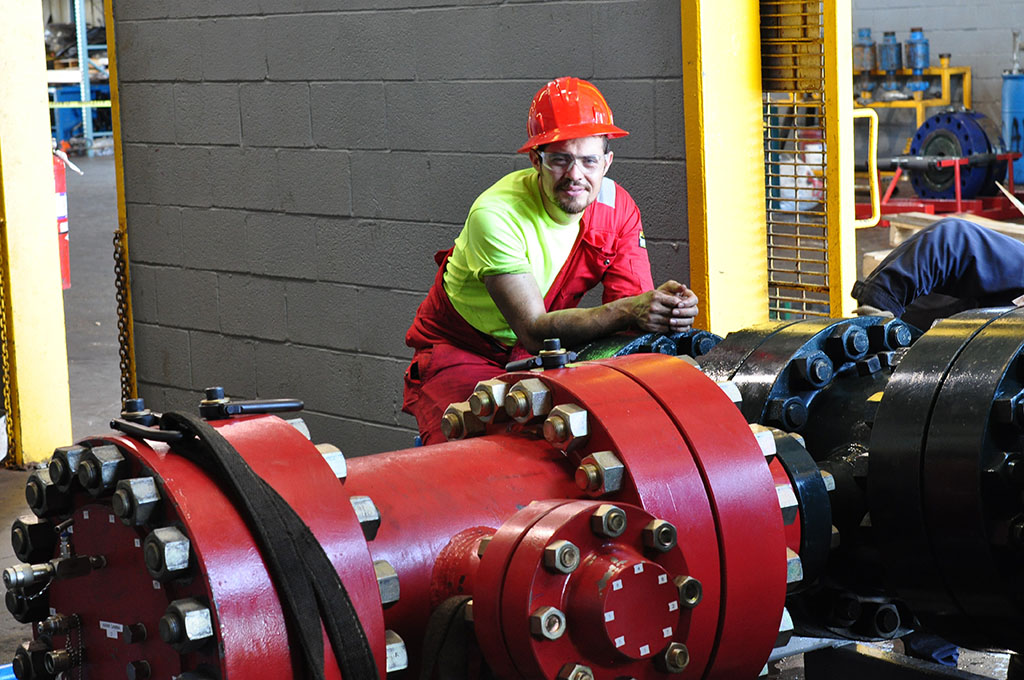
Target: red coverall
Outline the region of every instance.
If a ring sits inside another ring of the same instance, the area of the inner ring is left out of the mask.
[[[440,430],[441,417],[449,404],[467,400],[478,382],[502,374],[507,362],[529,356],[520,344],[508,347],[474,328],[455,310],[443,286],[443,277],[447,260],[452,250],[437,252],[438,273],[406,336],[406,344],[417,350],[406,372],[403,410],[416,417],[424,445],[446,441]],[[629,194],[616,184],[611,203],[596,200],[582,214],[579,234],[567,259],[544,298],[546,311],[576,307],[584,294],[599,283],[603,283],[603,303],[642,293],[654,288],[644,241],[639,210]]]

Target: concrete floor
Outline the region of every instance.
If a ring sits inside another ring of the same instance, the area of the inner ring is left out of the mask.
[[[76,440],[91,434],[106,432],[109,419],[120,412],[120,384],[112,246],[113,234],[117,227],[117,217],[114,161],[112,156],[72,159],[84,172],[83,176],[67,171],[69,209],[71,288],[63,293],[68,353],[73,436]],[[4,533],[18,515],[29,512],[24,499],[24,485],[28,472],[0,468],[0,530]],[[29,627],[19,624],[4,611],[0,616],[0,664],[9,663],[18,644],[32,635]],[[8,540],[0,540],[0,568],[17,562]]]

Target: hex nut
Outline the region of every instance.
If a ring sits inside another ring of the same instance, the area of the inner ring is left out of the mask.
[[[289,424],[303,435],[306,440],[311,440],[311,434],[308,427],[303,418],[299,417],[286,419],[285,422]]]
[[[27,479],[25,489],[25,496],[28,506],[36,516],[43,518],[64,512],[70,508],[70,493],[62,492],[51,480],[50,471],[46,468],[41,468],[33,471]]]
[[[46,677],[44,667],[46,653],[52,650],[50,644],[40,640],[23,641],[16,650],[12,663],[12,670],[16,678],[41,678]]]
[[[867,328],[867,334],[873,351],[887,351],[909,346],[912,338],[910,330],[906,323],[897,319],[893,319]]]
[[[141,477],[121,480],[117,482],[116,488],[111,500],[113,512],[128,526],[140,526],[149,520],[160,501],[160,495],[154,479],[150,477]]]
[[[849,323],[844,323],[836,326],[825,340],[825,351],[836,363],[843,363],[847,361],[855,361],[862,358],[867,354],[870,345],[868,335],[862,327]]]
[[[790,482],[785,482],[776,484],[776,491],[782,515],[784,525],[791,525],[796,519],[799,508],[798,500]]]
[[[832,362],[823,352],[813,352],[807,355],[794,358],[789,364],[799,378],[809,387],[815,389],[822,388],[830,382],[835,374]]]
[[[625,512],[620,508],[611,504],[600,504],[593,514],[590,521],[592,531],[597,535],[604,538],[616,538],[622,535],[627,527],[627,517]]]
[[[49,463],[50,476],[57,488],[62,491],[69,491],[77,481],[77,469],[82,456],[87,451],[85,447],[77,445],[58,447],[55,451]]]
[[[53,557],[57,544],[57,537],[52,523],[48,520],[39,518],[32,514],[25,514],[18,517],[11,526],[11,541],[15,556],[23,562],[33,563],[45,561]]]
[[[578,487],[589,495],[595,497],[618,491],[622,488],[625,475],[625,466],[612,451],[598,451],[583,458],[575,474],[575,480]]]
[[[104,445],[90,448],[82,457],[78,466],[78,481],[91,495],[96,496],[113,490],[118,480],[127,472],[128,462],[116,447],[112,445]]]
[[[543,424],[543,433],[546,440],[553,445],[558,447],[562,450],[567,451],[584,444],[589,436],[588,415],[586,410],[575,404],[565,404],[554,407],[549,413]]]
[[[537,637],[552,640],[560,639],[566,630],[566,618],[563,612],[556,608],[551,606],[545,606],[538,609],[529,618],[531,634]]]
[[[184,571],[188,569],[190,557],[190,542],[187,536],[177,527],[162,527],[156,529],[149,534],[143,542],[143,554],[145,563],[149,572],[154,579],[161,581],[182,576]]]
[[[765,420],[767,424],[787,430],[798,430],[806,424],[808,417],[807,407],[799,397],[794,396],[787,398],[776,398],[769,400],[765,412]]]
[[[697,579],[690,576],[678,576],[673,580],[678,592],[680,605],[685,608],[691,609],[697,606],[701,601],[703,596],[702,583]]]
[[[400,597],[400,586],[397,572],[391,564],[385,560],[376,560],[373,564],[382,604],[385,608],[399,601]]]
[[[749,427],[763,453],[766,458],[770,458],[777,453],[777,448],[775,438],[775,430],[771,428],[755,423],[749,425]]]
[[[180,652],[193,651],[200,647],[214,636],[211,610],[198,599],[192,598],[173,601],[169,604],[158,624],[160,638]]]
[[[360,524],[366,540],[374,540],[381,524],[381,516],[379,511],[375,504],[369,496],[351,496],[349,500],[355,512],[356,517]]]
[[[400,636],[392,630],[385,630],[386,656],[386,674],[408,669],[408,655],[406,645]]]
[[[548,570],[565,574],[570,574],[580,565],[581,556],[579,548],[567,540],[556,540],[545,547],[543,554],[543,564]]]
[[[662,519],[655,519],[646,525],[642,531],[642,536],[643,544],[647,547],[662,552],[667,552],[675,547],[677,543],[677,531],[675,526],[671,523]]]
[[[739,408],[742,404],[743,398],[738,386],[734,381],[724,381],[716,383],[719,387],[734,404]]]
[[[477,552],[478,559],[482,559],[490,543],[493,538],[493,535],[486,535],[481,538],[478,545]]]
[[[823,482],[827,491],[830,492],[834,491],[836,487],[836,483],[834,475],[830,472],[823,469],[819,471]]]
[[[506,416],[504,409],[505,398],[509,388],[509,384],[499,379],[495,378],[478,382],[473,393],[469,398],[469,402],[472,413],[482,422],[488,423]]]
[[[566,663],[559,671],[557,675],[557,680],[594,680],[593,671],[587,666],[577,663]]]
[[[670,643],[661,657],[659,665],[668,673],[677,674],[684,672],[688,665],[690,660],[688,649],[683,643],[675,642]]]
[[[803,580],[803,572],[801,559],[795,551],[787,547],[787,584],[797,583]]]
[[[552,408],[552,396],[550,391],[540,379],[534,378],[528,378],[519,381],[511,387],[506,395],[504,406],[507,414],[521,424],[525,424],[538,417],[546,416]]]
[[[331,469],[336,478],[340,480],[345,480],[347,476],[347,464],[346,459],[342,451],[334,445],[329,443],[321,443],[315,445],[318,451]]]
[[[479,435],[485,433],[485,424],[476,417],[472,412],[468,401],[450,404],[442,417],[441,430],[447,440],[458,440]]]
[[[787,608],[783,607],[782,616],[779,628],[779,633],[774,646],[776,648],[784,647],[789,644],[794,632],[794,626],[792,618]]]

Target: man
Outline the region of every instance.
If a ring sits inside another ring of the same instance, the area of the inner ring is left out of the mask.
[[[858,313],[890,313],[926,330],[934,320],[972,308],[1018,304],[1018,299],[1024,292],[1024,243],[964,219],[947,218],[938,221],[900,244],[865,280],[854,285],[852,295],[859,303]]]
[[[696,297],[683,285],[670,280],[654,291],[639,212],[631,197],[615,182],[605,177],[613,158],[607,140],[629,134],[614,125],[612,113],[600,92],[589,82],[574,78],[559,78],[546,84],[534,97],[528,119],[528,140],[518,152],[530,154],[531,168],[506,175],[477,198],[452,249],[437,253],[438,274],[405,339],[416,351],[406,374],[403,410],[415,415],[424,445],[441,441],[440,420],[447,405],[467,399],[477,382],[502,373],[507,362],[538,352],[545,338],[560,338],[565,346],[573,346],[610,333],[630,329],[671,332],[690,327],[698,311]],[[575,308],[585,293],[599,283],[603,284],[603,305],[587,309]]]

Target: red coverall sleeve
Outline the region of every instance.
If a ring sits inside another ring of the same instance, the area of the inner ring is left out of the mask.
[[[621,298],[643,293],[654,288],[639,209],[631,197],[619,185],[616,212],[622,215],[617,221],[616,254],[602,279],[603,289],[602,301],[606,303]]]

